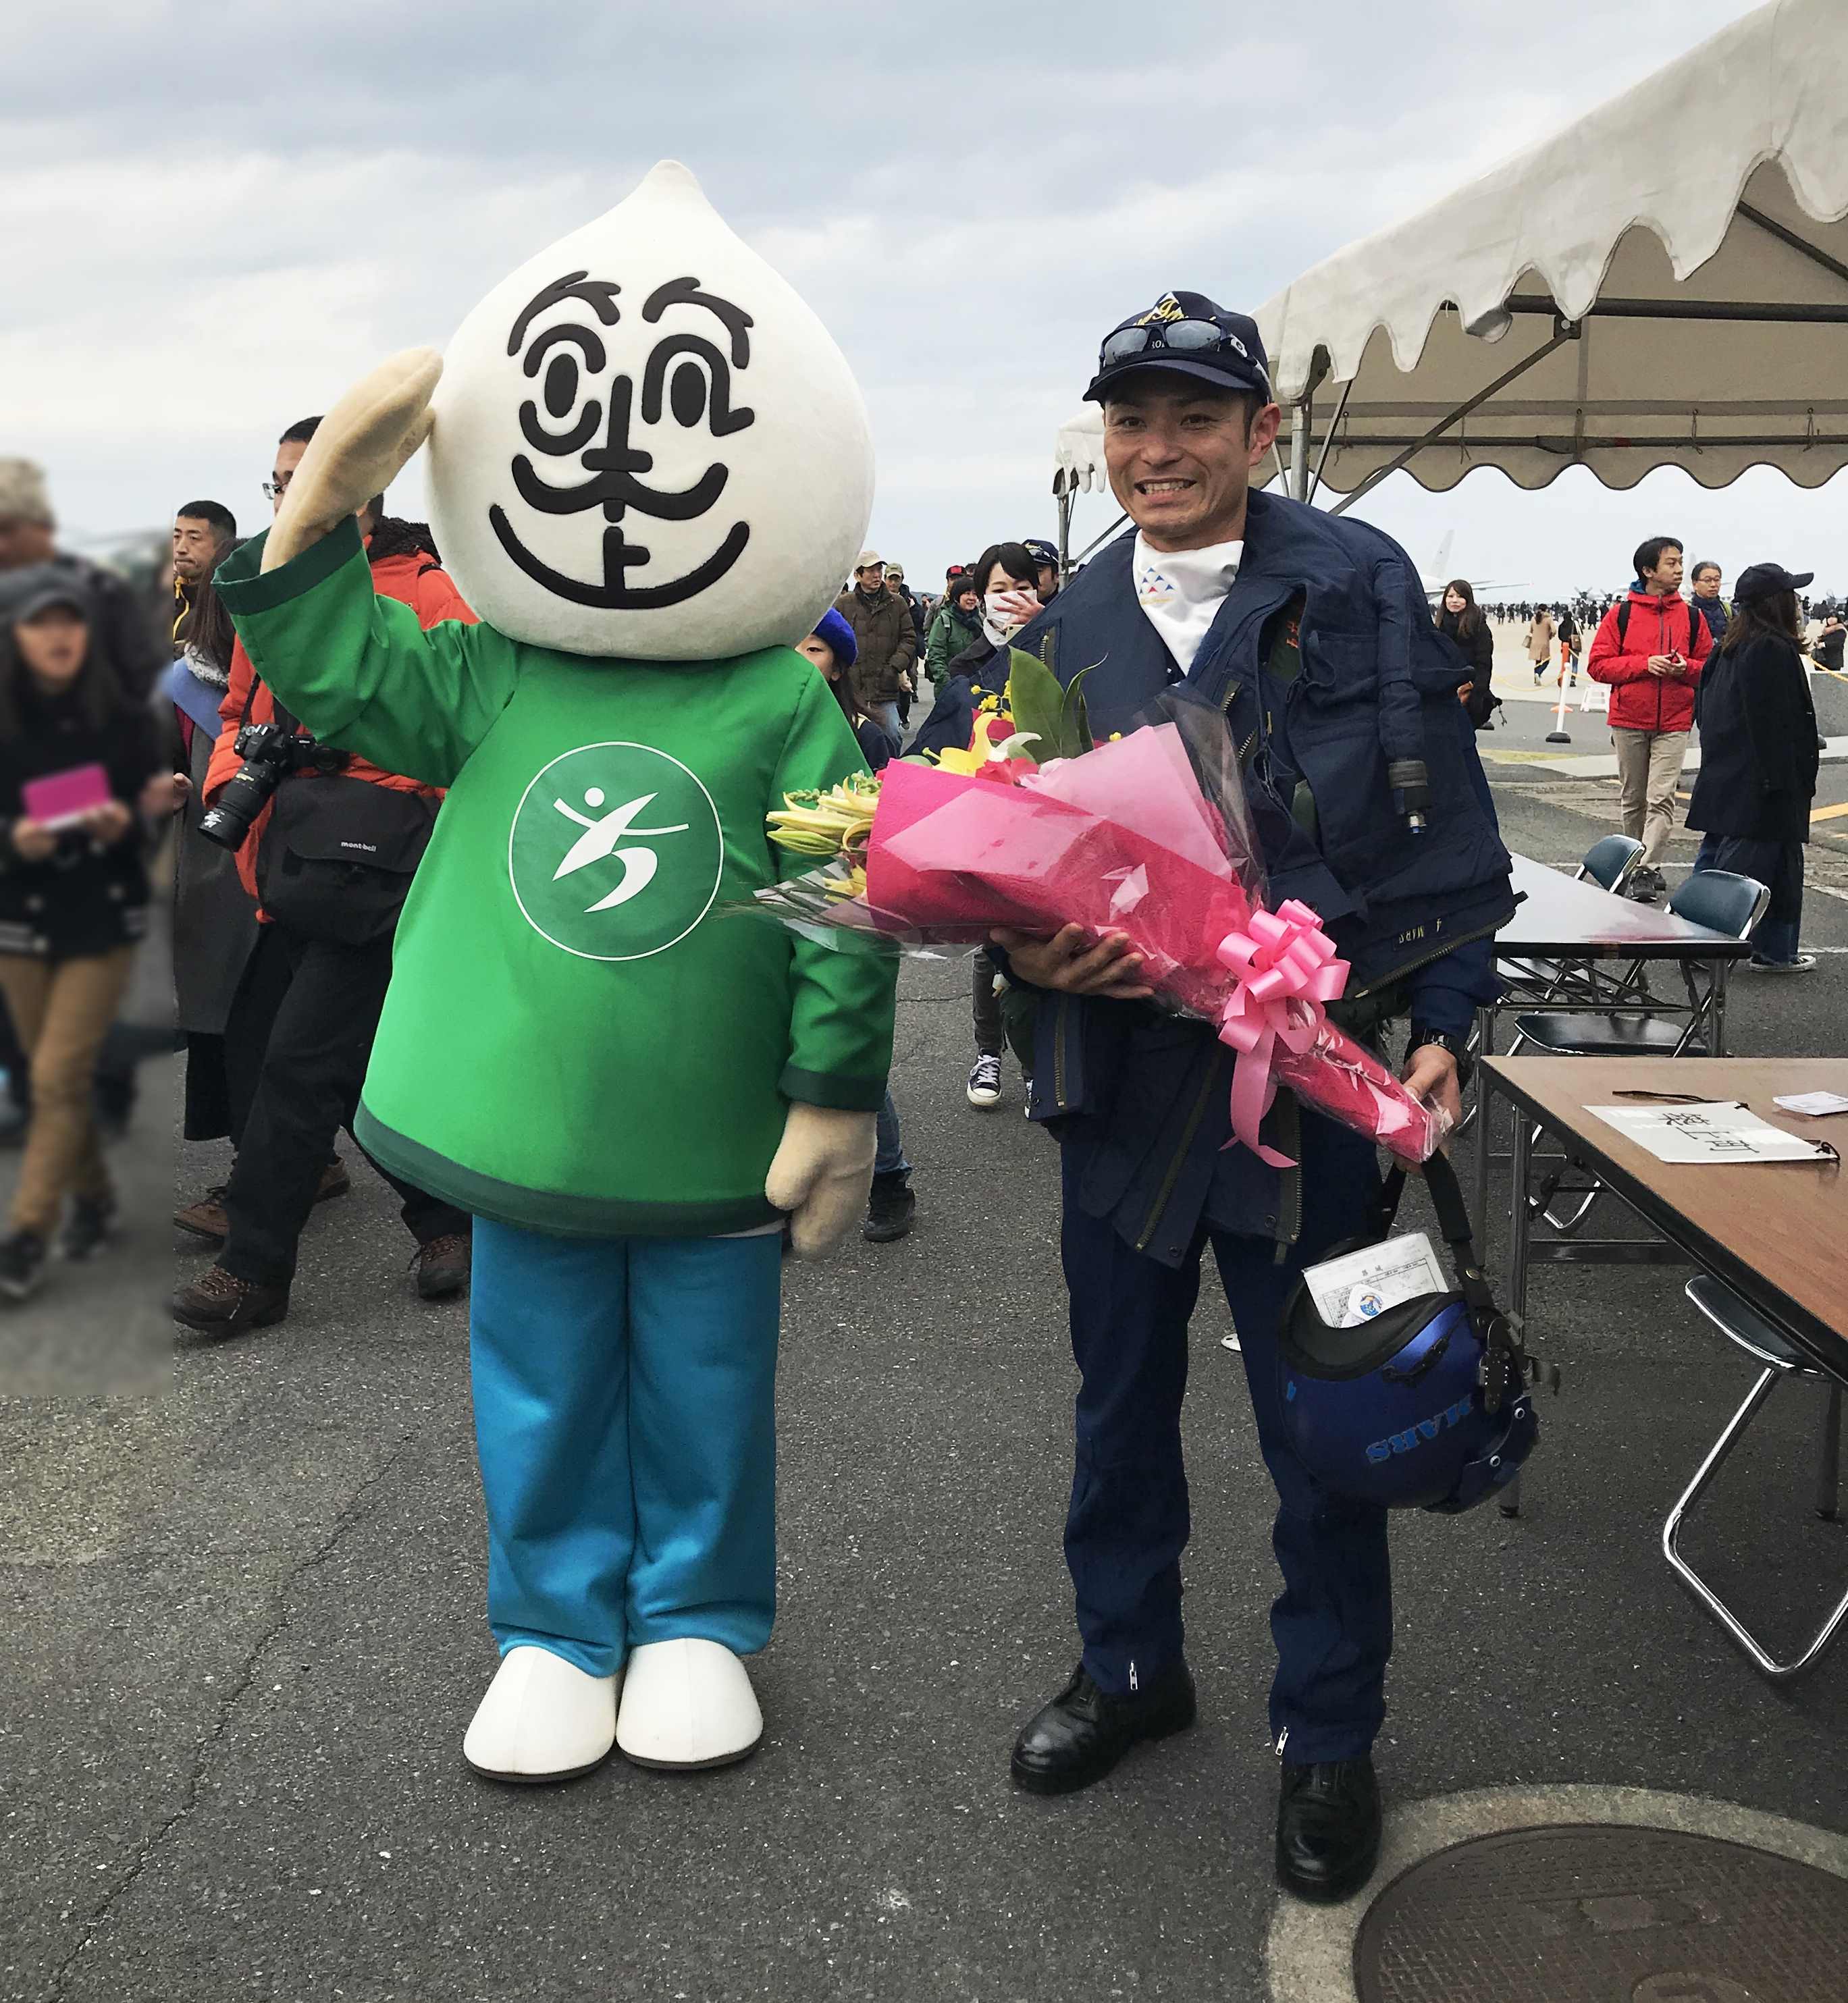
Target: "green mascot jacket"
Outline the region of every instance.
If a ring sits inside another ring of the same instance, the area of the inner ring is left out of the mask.
[[[890,960],[827,949],[733,907],[798,864],[768,844],[764,818],[788,791],[829,785],[863,765],[839,705],[811,662],[782,647],[708,662],[590,659],[514,641],[487,625],[445,622],[424,631],[410,608],[376,595],[355,524],[349,521],[285,565],[261,575],[261,535],[219,569],[217,586],[261,678],[321,741],[450,792],[397,925],[393,973],[355,1127],[362,1146],[387,1168],[477,1215],[556,1235],[704,1236],[753,1230],[777,1218],[762,1190],[790,1100],[861,1111],[880,1107],[891,1057],[895,973]]]

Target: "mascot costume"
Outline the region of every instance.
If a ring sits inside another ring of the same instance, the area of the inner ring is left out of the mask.
[[[488,1530],[488,1611],[502,1661],[463,1743],[477,1772],[516,1781],[587,1773],[616,1748],[647,1767],[709,1767],[748,1754],[763,1725],[742,1658],[768,1640],[775,1587],[773,1393],[784,1218],[798,1254],[831,1250],[863,1211],[892,1036],[894,970],[725,911],[781,873],[764,821],[789,790],[831,785],[862,761],[828,685],[793,647],[832,600],[869,523],[872,463],[863,404],[842,354],[803,302],[724,225],[684,168],[663,163],[614,210],[534,257],[472,310],[447,351],[398,355],[348,393],[323,421],[273,526],[221,568],[219,584],[260,676],[320,739],[450,791],[404,911],[356,1130],[373,1156],[475,1217],[471,1347],[478,1444]],[[430,509],[445,562],[482,621],[421,628],[408,609],[374,594],[354,516],[429,439]]]

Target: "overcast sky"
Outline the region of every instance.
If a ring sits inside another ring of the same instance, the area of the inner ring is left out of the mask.
[[[442,7],[67,0],[9,17],[0,89],[8,166],[0,252],[0,449],[41,458],[73,537],[163,524],[180,500],[209,495],[257,526],[274,436],[394,348],[446,340],[474,300],[527,257],[620,199],[658,157],[689,164],[723,215],[802,290],[842,345],[869,399],[879,465],[873,540],[923,582],[998,536],[1052,533],[1052,439],[1082,389],[1100,333],[1172,285],[1250,307],[1342,243],[1402,217],[1646,74],[1748,9],[1739,0],[1322,1],[1313,9],[1075,0],[1030,8],[680,0],[656,10],[624,0],[446,0]],[[1727,568],[1772,554],[1842,584],[1843,484],[1807,495],[1765,470],[1714,495],[1671,471],[1613,495],[1576,470],[1532,496],[1485,471],[1445,496],[1394,479],[1361,506],[1426,564],[1451,530],[1454,570],[1551,589],[1621,582],[1624,554],[1647,532],[1678,532]],[[1115,509],[1094,498],[1079,509],[1079,540],[1103,529]],[[414,467],[393,502],[413,512],[422,497]]]

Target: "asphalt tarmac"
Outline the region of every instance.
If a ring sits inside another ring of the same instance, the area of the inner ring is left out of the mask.
[[[448,2003],[574,2000],[1230,1998],[1263,1998],[1275,1774],[1265,1727],[1272,1508],[1224,1304],[1209,1285],[1196,1323],[1187,1427],[1195,1515],[1186,1607],[1202,1720],[1084,1794],[1049,1802],[1013,1792],[1006,1763],[1016,1724],[1063,1682],[1077,1653],[1060,1547],[1074,1376],[1064,1337],[1053,1148],[1022,1120],[1017,1078],[996,1113],[968,1109],[967,970],[954,959],[907,966],[894,1080],[920,1205],[911,1237],[789,1272],[780,1393],[782,1606],[774,1642],[753,1667],[768,1729],[747,1764],[693,1778],[611,1766],[567,1787],[513,1791],[474,1779],[460,1760],[462,1731],[492,1671],[462,1308],[419,1304],[404,1270],[411,1248],[383,1185],[355,1159],[354,1194],[316,1213],[287,1323],[236,1342],[183,1349],[166,1396],[0,1404],[0,1575],[9,1612],[0,1652],[0,1998],[160,2003],[262,1998]],[[1409,1805],[1465,1788],[1578,1782],[1689,1792],[1841,1830],[1848,1826],[1848,1655],[1792,1692],[1768,1688],[1677,1587],[1656,1549],[1661,1519],[1752,1374],[1693,1314],[1673,1270],[1544,1268],[1531,1290],[1535,1337],[1566,1373],[1529,1475],[1524,1519],[1406,1518],[1395,1526],[1398,1637],[1378,1765],[1390,1802]],[[1781,1391],[1688,1536],[1694,1555],[1781,1641],[1808,1631],[1848,1571],[1848,1526],[1819,1524],[1807,1507],[1818,1399]],[[1808,977],[1736,984],[1730,1033],[1740,1053],[1839,1054],[1848,971],[1848,851],[1818,844],[1804,937],[1823,956]],[[1510,845],[1564,865],[1614,823],[1614,786],[1490,760]],[[185,1191],[217,1178],[218,1151],[187,1149]],[[60,1270],[71,1302],[103,1277]]]

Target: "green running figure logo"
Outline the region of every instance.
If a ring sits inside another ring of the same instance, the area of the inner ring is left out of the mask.
[[[509,841],[509,871],[515,900],[528,924],[549,942],[576,956],[607,962],[647,958],[676,944],[699,925],[716,897],[723,865],[723,834],[716,806],[702,781],[681,762],[652,747],[624,741],[583,745],[551,760],[530,781],[515,813]]]

